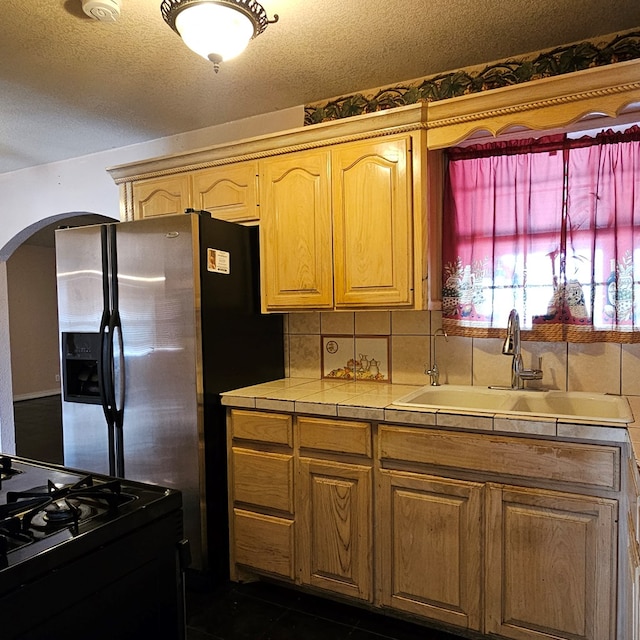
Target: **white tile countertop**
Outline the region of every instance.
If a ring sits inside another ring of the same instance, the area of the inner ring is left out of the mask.
[[[422,387],[414,385],[304,378],[286,378],[222,393],[222,404],[228,407],[257,409],[385,422],[427,427],[438,427],[528,435],[575,438],[605,442],[635,442],[636,459],[640,460],[640,420],[633,423],[606,424],[580,419],[563,420],[551,417],[506,415],[484,411],[425,408],[418,409],[393,406],[392,402]],[[634,416],[640,416],[640,397],[628,397],[629,403]]]

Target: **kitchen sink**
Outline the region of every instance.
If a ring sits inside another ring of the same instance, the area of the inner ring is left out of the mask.
[[[513,399],[511,390],[496,389],[458,385],[444,385],[440,386],[427,386],[412,392],[393,402],[394,406],[431,409],[473,409],[491,412],[495,413],[511,403]]]
[[[514,412],[565,418],[576,418],[621,422],[632,422],[633,418],[626,398],[619,396],[581,392],[571,392],[549,391],[540,393],[520,393],[510,409]]]
[[[634,421],[627,401],[625,397],[595,393],[483,388],[458,385],[444,385],[442,386],[426,386],[410,393],[393,402],[391,406],[427,410],[456,411],[527,416],[550,417],[567,420],[576,419],[610,423],[626,423]]]

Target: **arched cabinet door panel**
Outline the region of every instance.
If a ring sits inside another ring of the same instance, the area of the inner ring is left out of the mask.
[[[192,173],[192,193],[193,207],[199,210],[205,210],[210,212],[212,217],[238,223],[254,222],[259,220],[258,191],[257,186],[258,163],[254,161],[248,161],[208,168]]]
[[[398,137],[338,145],[332,150],[332,172],[335,287],[336,308],[404,306],[413,304],[413,225],[410,137]]]
[[[191,206],[190,193],[190,180],[188,174],[178,174],[147,179],[134,182],[132,190],[133,200],[134,219],[143,219],[168,215],[183,214],[185,209]]]
[[[261,278],[263,294],[263,310],[274,311],[301,308],[328,309],[333,307],[331,201],[329,177],[329,152],[325,150],[294,153],[268,159],[262,162],[260,172],[262,208],[260,230],[261,258]]]

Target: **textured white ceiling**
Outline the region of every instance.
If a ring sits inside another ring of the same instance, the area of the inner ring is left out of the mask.
[[[0,173],[136,143],[337,96],[549,48],[589,38],[616,33],[640,26],[639,0],[262,0],[269,17],[278,12],[281,21],[268,27],[237,59],[224,63],[216,75],[211,64],[190,51],[160,17],[160,0],[121,0],[122,13],[117,23],[101,23],[84,15],[81,0],[2,0],[0,19]]]

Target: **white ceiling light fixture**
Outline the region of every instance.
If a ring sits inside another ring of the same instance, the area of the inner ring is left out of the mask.
[[[181,36],[187,46],[202,57],[213,62],[217,74],[220,63],[237,56],[245,49],[249,41],[263,32],[268,25],[278,21],[279,17],[276,13],[273,20],[269,20],[263,7],[254,0],[163,0],[160,7],[163,18],[172,29]]]

